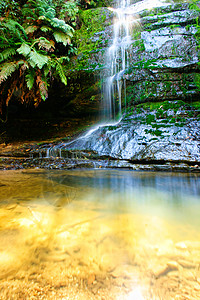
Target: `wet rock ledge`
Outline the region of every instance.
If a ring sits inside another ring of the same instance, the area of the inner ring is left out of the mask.
[[[162,171],[167,171],[200,172],[200,126],[199,111],[186,104],[181,101],[171,103],[169,102],[164,102],[156,109],[145,108],[141,106],[137,106],[134,111],[127,113],[120,122],[113,125],[96,126],[96,128],[90,132],[70,140],[63,139],[55,142],[47,143],[32,143],[21,145],[1,145],[0,152],[0,170],[13,169],[33,168],[56,169],[89,168],[119,168],[135,170]]]

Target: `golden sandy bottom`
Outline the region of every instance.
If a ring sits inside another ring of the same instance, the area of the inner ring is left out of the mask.
[[[76,299],[157,300],[172,300],[200,299],[200,237],[198,229],[188,223],[179,222],[173,218],[171,220],[155,213],[121,210],[117,203],[111,211],[109,202],[101,201],[93,202],[94,192],[92,192],[87,200],[85,191],[83,199],[79,199],[80,195],[77,191],[76,196],[68,188],[68,193],[58,199],[66,205],[51,205],[58,200],[51,195],[51,200],[45,198],[47,193],[43,191],[43,198],[33,198],[29,201],[20,201],[20,195],[25,197],[22,191],[17,196],[17,201],[12,194],[11,203],[5,202],[5,196],[0,209],[0,299],[4,300],[39,299]],[[16,179],[15,189],[19,184],[24,185],[23,180]],[[36,182],[40,179],[35,179],[35,195],[38,189]],[[48,194],[53,191],[48,184]],[[65,187],[59,186],[59,193]],[[70,201],[70,194],[74,198]],[[32,178],[30,186],[34,183]]]

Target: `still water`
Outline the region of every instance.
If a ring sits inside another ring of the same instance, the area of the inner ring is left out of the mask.
[[[0,300],[35,299],[96,299],[137,300],[200,299],[200,175],[196,174],[160,173],[106,170],[90,170],[54,171],[28,170],[24,171],[0,171]]]

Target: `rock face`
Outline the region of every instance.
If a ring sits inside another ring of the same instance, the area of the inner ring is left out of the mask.
[[[160,7],[153,10],[144,10],[139,13],[135,14],[133,8],[128,11],[135,25],[130,29],[131,35],[132,43],[127,51],[129,59],[129,68],[123,75],[123,80],[126,79],[126,102],[129,107],[149,101],[180,100],[190,101],[199,97],[200,77],[198,63],[198,42],[197,19],[199,16],[199,11],[190,8],[190,4],[184,3]],[[70,63],[70,70],[66,76],[70,77],[68,87],[53,87],[51,94],[52,102],[56,97],[59,108],[63,115],[68,116],[83,115],[88,109],[93,112],[93,107],[97,112],[97,107],[101,108],[101,98],[103,98],[100,89],[100,79],[108,72],[105,61],[105,57],[106,51],[112,42],[113,36],[113,24],[114,11],[111,11],[107,8],[99,8],[83,11],[81,14],[82,27],[76,31],[76,39],[78,51],[77,55]],[[92,82],[88,89],[88,82]]]
[[[198,98],[199,94],[200,78],[199,71],[197,18],[199,17],[199,11],[193,8],[187,3],[181,3],[160,7],[150,10],[144,10],[136,14],[134,12],[133,6],[131,6],[128,12],[132,19],[132,23],[136,24],[130,29],[131,35],[132,43],[127,51],[129,59],[129,68],[123,75],[123,80],[126,79],[126,103],[130,107],[136,104],[151,101],[156,102],[166,100],[179,100],[190,101]],[[96,75],[96,80],[99,80],[100,76],[107,74],[105,59],[105,53],[113,38],[112,25],[114,14],[115,13],[106,8],[97,8],[99,9],[88,10],[82,13],[82,27],[77,31],[78,55],[72,63],[69,75],[72,79],[74,75],[82,72],[83,83],[85,78],[91,76],[91,72]],[[88,95],[83,90],[84,97],[93,105],[90,100],[93,92],[96,103],[100,103],[102,95],[99,88],[99,93],[91,88]],[[61,95],[71,95],[67,88]],[[73,94],[70,102],[73,106],[74,101]],[[64,106],[63,111],[67,111]]]
[[[189,9],[189,4],[176,5],[171,5],[165,8],[157,8],[153,16],[147,15],[146,11],[140,14],[140,21],[142,25],[142,30],[139,36],[137,32],[133,36],[134,41],[130,50],[130,67],[126,74],[127,84],[127,98],[129,105],[147,101],[157,101],[182,99],[187,100],[195,99],[199,96],[198,83],[198,59],[196,19],[199,17],[199,12]]]
[[[141,25],[132,28],[132,46],[127,50],[130,62],[129,67],[122,76],[126,81],[127,90],[126,90],[128,106],[132,108],[135,104],[149,102],[163,102],[166,107],[153,111],[136,112],[125,118],[118,124],[110,126],[102,126],[87,135],[67,144],[53,147],[47,152],[51,156],[67,157],[69,150],[75,150],[88,152],[92,151],[92,156],[98,158],[109,157],[110,159],[133,162],[152,162],[156,163],[163,162],[186,162],[198,167],[200,160],[200,123],[197,111],[190,112],[191,107],[186,108],[180,105],[175,108],[168,103],[177,104],[181,99],[187,103],[199,98],[200,77],[199,73],[197,17],[199,19],[199,11],[191,8],[189,4],[183,3],[156,8],[152,11],[145,10],[136,15],[130,6],[129,12],[135,23]],[[91,51],[88,60],[96,71],[102,64],[102,56],[108,44],[109,34],[111,38],[111,28],[108,19],[112,16],[104,12],[106,20],[106,28],[99,32],[95,32],[90,38],[90,42],[95,43],[95,51]],[[102,43],[102,37],[106,37]]]
[[[198,167],[200,160],[200,122],[196,118],[188,117],[189,110],[184,110],[181,108],[175,111],[171,109],[165,110],[165,115],[161,117],[157,111],[147,111],[135,114],[125,118],[115,125],[100,126],[81,137],[71,142],[53,147],[49,150],[49,156],[55,156],[68,157],[70,150],[78,150],[86,152],[91,152],[91,158],[106,158],[117,160],[125,160],[132,163],[142,162],[147,163],[165,163],[169,162],[190,163]]]

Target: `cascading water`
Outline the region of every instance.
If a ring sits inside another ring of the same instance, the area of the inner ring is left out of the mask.
[[[113,36],[112,43],[106,53],[106,74],[103,87],[103,93],[104,111],[103,124],[99,125],[92,129],[84,135],[70,142],[60,144],[50,147],[47,151],[46,157],[67,157],[68,149],[77,151],[77,149],[92,150],[99,152],[104,153],[104,146],[101,142],[102,136],[105,136],[105,130],[104,126],[115,125],[117,120],[122,116],[122,101],[124,98],[124,107],[126,107],[126,72],[129,67],[129,50],[132,43],[131,34],[131,29],[139,24],[139,20],[138,13],[146,9],[150,9],[156,7],[169,5],[169,3],[165,4],[160,0],[143,0],[130,5],[130,0],[120,0],[117,7],[112,9],[115,13],[115,16],[113,28]],[[94,136],[98,134],[98,138]],[[125,94],[122,96],[122,91]],[[75,156],[78,155],[76,151]]]
[[[111,45],[108,49],[106,55],[106,63],[107,69],[109,73],[105,81],[103,94],[104,100],[104,116],[106,120],[114,120],[117,116],[121,117],[122,113],[122,88],[125,92],[126,88],[124,75],[126,69],[128,69],[129,65],[128,52],[128,48],[131,43],[130,26],[131,28],[131,16],[127,14],[127,9],[130,5],[130,0],[123,0],[119,3],[118,8],[115,9],[116,17],[114,20],[113,33],[113,40]]]
[[[106,63],[108,74],[105,80],[103,87],[103,94],[104,116],[104,120],[114,120],[119,119],[122,115],[122,101],[124,98],[124,107],[126,110],[126,78],[125,74],[129,67],[129,48],[132,42],[131,35],[131,29],[139,24],[139,19],[137,15],[140,12],[145,9],[151,9],[151,8],[170,4],[169,3],[165,4],[159,0],[145,0],[137,2],[131,5],[129,0],[122,0],[118,2],[118,6],[116,9],[112,9],[115,13],[116,16],[114,20],[113,31],[113,38],[111,46],[108,49],[106,55]]]

